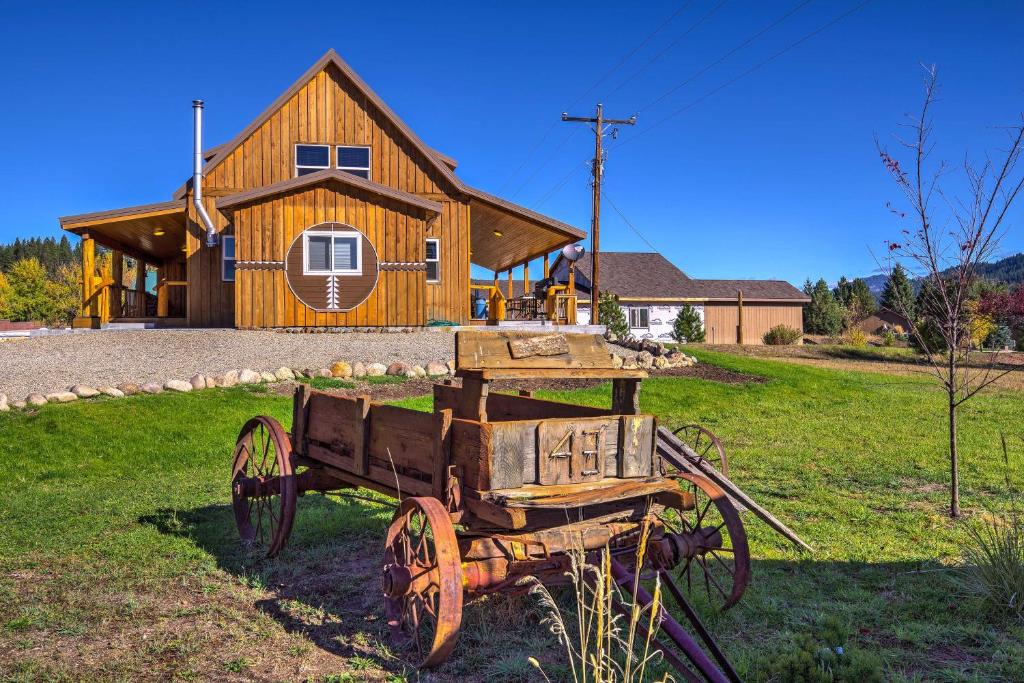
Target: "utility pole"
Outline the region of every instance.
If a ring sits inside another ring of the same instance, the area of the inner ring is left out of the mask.
[[[600,324],[599,302],[600,292],[599,286],[600,266],[600,204],[604,157],[603,142],[607,127],[617,125],[635,125],[636,115],[626,119],[606,119],[603,115],[603,104],[597,103],[595,117],[572,117],[565,113],[561,116],[563,122],[581,122],[593,124],[592,129],[595,134],[595,154],[592,163],[593,185],[592,212],[592,257],[591,298],[592,324]],[[617,134],[617,129],[611,128],[611,134],[614,138]]]

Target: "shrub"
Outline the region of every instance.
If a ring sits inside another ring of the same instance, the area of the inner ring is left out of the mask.
[[[1012,331],[1007,325],[998,325],[990,332],[984,343],[985,348],[997,349],[1008,348],[1014,340]]]
[[[1010,467],[1006,441],[1003,435],[1002,444],[1005,472],[1005,484],[1012,501],[1010,509],[1005,515],[993,515],[968,527],[967,540],[964,549],[965,567],[961,570],[963,586],[980,598],[990,612],[1009,617],[1024,623],[1024,512],[1021,508],[1020,497],[1010,479]]]
[[[601,323],[607,326],[608,331],[616,335],[621,338],[627,335],[629,331],[628,324],[625,315],[617,297],[609,293],[605,293],[600,296],[598,309]]]
[[[673,338],[677,341],[684,343],[701,343],[705,341],[705,332],[702,319],[696,308],[688,304],[684,304],[680,309],[673,323]]]
[[[895,345],[896,340],[896,336],[895,332],[891,329],[886,329],[883,334],[883,345],[886,347],[891,347]]]
[[[778,681],[798,681],[812,683],[880,683],[884,680],[881,660],[875,655],[852,647],[834,646],[823,643],[804,633],[796,638],[792,649],[785,650],[754,664],[753,675],[748,675],[746,679],[759,682]]]
[[[864,347],[867,343],[867,336],[865,332],[858,328],[851,328],[846,334],[844,338],[844,342],[849,345],[856,347]]]
[[[791,345],[800,340],[802,333],[794,328],[782,324],[773,327],[763,335],[762,340],[765,345]]]
[[[943,336],[940,328],[933,318],[925,318],[925,319],[917,324],[917,334],[910,334],[909,341],[912,347],[922,352],[929,351],[933,353],[944,353],[947,349],[947,345]],[[922,346],[922,339],[924,343]]]

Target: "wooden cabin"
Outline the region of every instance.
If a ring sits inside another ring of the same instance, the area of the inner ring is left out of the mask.
[[[583,231],[467,185],[455,173],[457,162],[427,146],[332,49],[230,142],[202,151],[200,203],[211,221],[215,239],[208,245],[205,220],[194,204],[194,181],[185,182],[168,201],[59,218],[62,228],[82,237],[83,298],[78,327],[98,327],[110,321],[144,321],[176,326],[258,328],[332,326],[417,326],[444,320],[467,325],[471,320],[471,300],[481,288],[470,281],[470,263],[498,272],[511,270],[583,239]],[[564,288],[535,316],[564,323],[575,323],[575,298]],[[123,264],[126,257],[157,271],[156,294],[146,291],[144,267],[134,283],[123,283]],[[501,320],[506,303],[498,287],[484,287],[492,323]],[[97,270],[96,246],[111,250],[112,258]]]

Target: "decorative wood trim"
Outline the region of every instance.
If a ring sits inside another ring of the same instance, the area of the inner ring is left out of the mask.
[[[427,267],[425,262],[382,262],[378,264],[381,271],[426,271]]]
[[[239,261],[235,260],[235,266],[236,270],[264,271],[283,270],[285,265],[284,261]]]

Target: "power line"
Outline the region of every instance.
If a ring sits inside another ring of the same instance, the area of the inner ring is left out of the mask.
[[[659,251],[624,214],[617,206],[606,191],[602,191],[602,195],[612,208],[619,216],[633,231],[637,236],[655,252],[661,253]]]
[[[556,145],[543,161],[535,166],[532,172],[508,198],[513,200],[538,174],[542,169],[546,167],[548,163],[556,157],[558,153],[572,138],[575,133],[575,128],[557,145]],[[560,120],[555,122],[556,125]]]
[[[799,39],[738,75],[706,93],[665,117],[615,145],[610,149],[617,149],[658,127],[673,118],[685,112],[731,85],[760,69],[776,59],[826,30],[859,10],[871,2],[873,0],[863,0],[859,4]]]
[[[582,168],[589,167],[591,161],[587,160],[572,167],[568,173],[551,189],[547,192],[536,202],[532,205],[532,209],[537,210],[545,203],[557,194],[575,174],[579,172]]]
[[[659,52],[645,64],[622,82],[606,95],[606,99],[609,98],[642,73],[668,52],[676,46],[685,38],[726,4],[727,0],[722,0],[704,14],[683,33]]]
[[[693,0],[685,0],[679,8],[660,24],[601,77],[563,110],[570,109],[619,69],[634,55],[648,43],[680,14],[691,5]],[[533,146],[521,162],[498,189],[499,193],[503,191],[513,179],[526,165],[533,156],[541,147],[552,131],[556,128],[559,121],[555,119],[545,131],[538,142]],[[533,176],[523,184],[524,187]],[[521,192],[522,187],[516,193]],[[560,147],[565,144],[565,140]]]
[[[786,20],[815,0],[804,0],[802,2],[770,24],[766,26],[737,45],[713,62],[707,65],[682,82],[667,91],[650,103],[641,108],[641,110],[649,109],[711,69],[720,64],[728,58]]]

